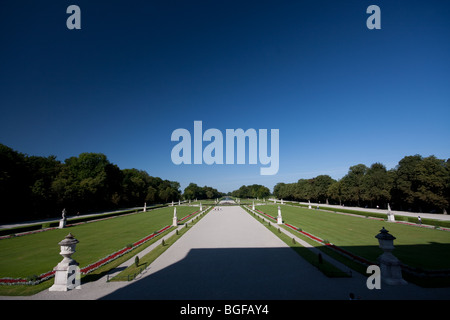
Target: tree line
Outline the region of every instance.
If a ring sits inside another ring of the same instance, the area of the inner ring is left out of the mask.
[[[122,169],[110,162],[103,153],[83,153],[76,157],[71,157],[62,162],[53,157],[27,156],[0,143],[0,223],[60,216],[64,207],[70,215],[82,213],[132,207],[177,201],[182,198],[193,200],[221,198],[224,194],[209,186],[201,187],[191,182],[182,193],[178,182],[150,176],[146,171],[135,169]],[[368,167],[363,164],[353,165],[342,179],[336,180],[327,175],[320,175],[311,179],[301,179],[294,183],[278,183],[273,190],[273,195],[279,199],[316,202],[352,206],[362,206],[386,208],[389,202],[392,209],[422,212],[439,212],[448,211],[450,202],[450,159],[444,160],[438,159],[434,156],[425,157],[416,155],[403,157],[394,169],[388,170],[382,163],[375,163]],[[228,194],[238,198],[266,198],[271,195],[270,190],[264,186],[255,184],[248,186],[244,185]]]
[[[0,203],[1,207],[0,222],[7,222],[61,216],[62,209],[66,208],[68,215],[73,215],[81,211],[81,213],[139,206],[143,206],[145,202],[149,204],[166,203],[172,201],[178,201],[182,196],[179,183],[151,176],[145,171],[134,169],[121,169],[116,165],[111,163],[103,153],[83,153],[76,157],[71,157],[62,162],[57,160],[55,156],[44,157],[24,155],[0,143]]]
[[[231,192],[230,195],[237,198],[258,198],[260,199],[269,197],[271,193],[270,194],[270,189],[262,185],[255,184],[247,186],[245,185],[242,186],[238,189]]]
[[[213,199],[220,198],[225,195],[223,194],[225,193],[220,192],[216,189],[208,186],[200,187],[196,184],[194,183],[190,183],[184,190],[183,197],[184,199],[188,200],[192,200]]]
[[[383,164],[377,162],[368,167],[362,163],[350,167],[348,173],[338,181],[327,175],[320,175],[311,179],[301,179],[294,183],[279,183],[275,185],[273,192],[274,196],[280,199],[354,206],[361,206],[386,208],[389,202],[391,209],[419,212],[434,212],[441,213],[449,210],[450,198],[450,159],[445,160],[439,159],[434,156],[424,157],[418,155],[403,157],[396,167],[388,171]]]

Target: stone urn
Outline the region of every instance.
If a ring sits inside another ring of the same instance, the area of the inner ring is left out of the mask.
[[[55,272],[55,281],[53,286],[49,288],[49,291],[67,291],[71,289],[75,288],[79,289],[79,283],[74,287],[72,281],[68,278],[75,272],[79,272],[78,263],[70,257],[75,253],[76,244],[80,242],[70,233],[62,240],[58,243],[61,249],[60,254],[64,259],[53,269]]]
[[[389,233],[383,226],[378,235],[374,236],[378,239],[379,247],[385,252],[377,259],[379,263],[381,275],[381,281],[387,284],[394,285],[402,285],[407,283],[402,277],[401,266],[401,262],[391,253],[394,249],[393,241],[396,239],[394,236]]]

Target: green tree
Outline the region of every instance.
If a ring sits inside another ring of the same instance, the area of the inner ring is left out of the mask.
[[[331,185],[336,181],[333,179],[328,175],[320,175],[308,181],[311,185],[310,190],[311,188],[311,197],[317,202],[323,203],[327,203],[328,201],[328,190],[330,186]]]
[[[122,172],[123,177],[122,184],[122,203],[126,206],[138,206],[142,205],[146,200],[149,191],[150,183],[150,178],[147,172],[143,171],[134,168],[132,169],[123,169]]]
[[[348,203],[353,204],[359,206],[361,205],[363,186],[362,187],[364,177],[366,173],[368,168],[363,164],[359,164],[349,168],[349,172],[341,180],[341,188],[342,200]]]
[[[441,211],[449,206],[449,197],[448,193],[449,187],[449,179],[448,161],[437,159],[434,155],[424,158],[420,155],[407,156],[400,160],[395,171],[394,187],[392,193],[393,198],[397,206],[401,208],[416,211],[431,211],[429,210]]]
[[[338,202],[340,206],[342,203],[341,183],[341,181],[335,181],[330,185],[328,189],[327,194],[330,200],[334,202]]]
[[[158,198],[158,191],[153,186],[149,186],[147,190],[147,194],[145,200],[145,202],[150,203],[156,203]],[[175,202],[175,199],[174,200]]]
[[[422,159],[417,168],[417,174],[418,186],[416,196],[419,209],[424,209],[428,211],[433,210],[442,212],[443,209],[448,207],[449,203],[448,200],[448,196],[445,192],[448,184],[448,173],[445,161],[438,159],[434,156],[430,156]]]
[[[361,189],[361,199],[369,203],[370,207],[377,205],[381,207],[386,207],[391,198],[391,190],[393,186],[393,178],[392,174],[388,172],[383,164],[379,163],[373,163],[371,167],[367,169],[366,173],[363,178]]]
[[[28,216],[27,210],[22,209],[30,206],[30,185],[33,183],[25,160],[26,156],[0,143],[0,202],[2,206],[1,215],[0,217],[1,221],[8,222],[22,219]]]
[[[282,198],[283,194],[283,188],[284,188],[286,184],[281,182],[275,185],[273,189],[273,194],[275,197],[276,198]]]
[[[197,198],[198,199],[203,199],[203,198],[201,194],[200,188],[197,184],[193,183],[190,183],[184,190],[183,197],[188,200],[193,200]]]
[[[269,196],[270,194],[270,189],[264,186],[258,184],[254,184],[248,186],[244,185],[239,188],[239,189],[232,192],[232,196],[239,198],[261,198],[261,199]],[[276,189],[280,187],[275,186],[274,190],[278,190]]]
[[[313,200],[313,194],[311,181],[308,179],[299,179],[296,184],[292,184],[292,186],[287,188],[292,190],[288,193],[292,193],[295,200],[306,202],[312,200]]]
[[[400,160],[397,166],[396,165],[394,184],[394,189],[392,193],[394,200],[395,205],[401,209],[405,209],[412,210],[415,205],[415,200],[416,196],[415,193],[418,187],[418,183],[415,177],[418,165],[423,158],[419,155],[415,155],[413,156],[406,156]]]
[[[86,211],[104,209],[112,206],[113,195],[118,192],[120,184],[116,182],[117,178],[121,176],[120,169],[109,162],[105,155],[98,153],[83,153],[76,157],[71,157],[65,160],[65,164],[52,184],[52,190],[57,194],[60,206],[75,211],[81,210]]]
[[[57,160],[55,156],[43,157],[31,156],[26,158],[26,162],[30,173],[31,181],[30,190],[31,188],[31,204],[30,209],[35,217],[49,214],[57,211],[58,209],[56,205],[57,199],[56,195],[52,189],[52,184],[61,170],[62,166],[61,162]]]
[[[181,197],[180,185],[178,182],[166,180],[162,180],[158,187],[158,193],[160,200],[162,203],[166,203],[179,200]]]
[[[60,216],[62,208],[66,208],[69,213],[103,210],[120,207],[141,205],[145,202],[156,203],[177,200],[181,197],[180,183],[149,176],[147,172],[135,169],[120,169],[109,161],[106,156],[100,153],[83,153],[76,157],[70,157],[62,163],[53,156],[46,157],[28,156],[18,152],[0,143],[0,201],[2,205],[2,213],[0,217],[1,222],[18,221],[26,219],[55,216]],[[219,194],[216,189],[211,188],[207,191]]]
[[[270,189],[264,186],[260,185],[259,185],[255,187],[255,194],[257,198],[261,199],[266,198],[270,196]]]

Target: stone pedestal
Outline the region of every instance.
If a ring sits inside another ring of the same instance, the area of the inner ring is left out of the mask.
[[[277,220],[277,224],[283,224],[282,219],[280,206],[278,206],[278,213]]]
[[[68,291],[72,289],[81,289],[81,286],[79,284],[79,272],[78,263],[74,261],[74,262],[65,263],[61,262],[54,268],[55,272],[55,281],[53,285],[49,289],[49,291]],[[73,280],[76,283],[72,283]],[[78,285],[77,283],[78,280]]]
[[[65,228],[66,224],[66,219],[64,218],[65,219],[60,219],[59,223],[59,227],[60,229]]]
[[[79,241],[76,239],[69,233],[59,244],[61,248],[60,256],[61,254],[63,256],[63,260],[53,269],[55,272],[55,281],[52,287],[49,288],[49,291],[67,291],[73,289],[80,289],[80,286],[78,262],[71,258],[71,254],[75,253],[75,249],[76,245]]]
[[[65,227],[66,225],[66,209],[64,208],[62,212],[62,219],[60,219],[59,223],[59,227],[60,229]]]
[[[173,224],[171,224],[175,227],[176,227],[178,226],[178,222],[176,212],[176,206],[174,209]]]
[[[388,221],[391,222],[395,222],[395,217],[393,213],[392,212],[388,212],[387,217]]]
[[[388,204],[388,210],[387,217],[389,222],[395,222],[395,217],[393,213],[392,214],[391,209],[389,203]]]
[[[397,239],[393,236],[383,227],[378,235],[374,236],[378,239],[380,248],[385,252],[377,259],[379,263],[381,275],[381,281],[387,284],[392,285],[403,285],[408,283],[402,278],[401,268],[401,264],[399,260],[391,253],[394,249],[393,240]]]
[[[392,285],[403,285],[408,283],[402,278],[401,266],[400,262],[391,252],[386,252],[377,259],[379,263],[381,275],[381,281],[387,284]]]

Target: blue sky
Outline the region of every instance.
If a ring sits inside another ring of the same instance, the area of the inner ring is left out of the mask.
[[[272,189],[277,182],[292,182],[326,173],[339,180],[353,164],[381,162],[388,168],[394,167],[403,156],[418,154],[446,159],[450,157],[450,2],[441,0],[429,1],[244,1],[17,1],[3,0],[0,5],[0,142],[22,153],[42,156],[55,155],[61,161],[84,152],[101,152],[121,168],[137,168],[164,179],[179,181],[183,190],[190,182],[214,187],[225,192],[257,182]],[[175,143],[169,139],[176,128],[185,128],[192,132],[195,120],[202,120],[203,128],[232,129],[280,129],[280,166],[277,176],[260,176],[260,165],[173,165],[170,155]],[[81,8],[81,30],[68,30],[66,8],[73,3]],[[373,3],[381,8],[381,30],[368,30],[366,8]]]

